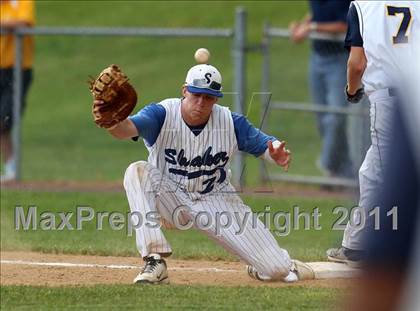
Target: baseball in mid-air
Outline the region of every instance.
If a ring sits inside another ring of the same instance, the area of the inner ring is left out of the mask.
[[[210,52],[205,48],[200,48],[198,49],[197,49],[194,55],[194,57],[197,63],[202,64],[207,64],[209,60],[210,56]]]

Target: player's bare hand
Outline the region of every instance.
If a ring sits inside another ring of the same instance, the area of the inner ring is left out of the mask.
[[[291,154],[290,150],[286,149],[286,142],[284,141],[276,148],[274,147],[272,142],[268,140],[267,144],[271,158],[280,166],[281,166],[286,170],[284,171],[288,171],[290,165],[291,159]]]
[[[291,39],[292,38],[297,29],[299,25],[299,23],[295,21],[294,21],[290,23],[288,28],[290,35]]]

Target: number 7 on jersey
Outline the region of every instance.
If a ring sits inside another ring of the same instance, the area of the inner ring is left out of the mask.
[[[410,8],[408,7],[404,7],[386,6],[387,10],[387,15],[390,16],[395,16],[398,14],[403,14],[403,17],[401,22],[397,33],[396,36],[393,36],[393,43],[396,44],[408,43],[408,37],[406,34],[412,18]]]

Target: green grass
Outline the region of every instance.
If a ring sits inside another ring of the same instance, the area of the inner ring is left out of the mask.
[[[106,64],[117,63],[126,71],[140,94],[137,110],[148,103],[156,102],[168,97],[178,97],[187,69],[194,64],[192,56],[197,47],[206,46],[212,51],[212,63],[222,71],[225,91],[232,91],[233,79],[232,45],[229,39],[199,38],[150,38],[116,37],[50,36],[36,36],[35,78],[28,97],[28,107],[23,125],[23,180],[120,180],[129,162],[146,158],[147,152],[142,143],[116,141],[93,124],[90,111],[91,99],[86,82],[88,75],[96,75]],[[212,27],[221,28],[233,26],[236,6],[243,6],[248,12],[248,39],[251,44],[260,44],[264,21],[270,21],[272,25],[286,27],[291,20],[297,19],[304,15],[307,9],[307,1],[259,1],[225,2],[221,1],[201,2],[178,1],[165,2],[107,1],[99,6],[94,1],[36,1],[38,26],[91,26],[160,27]],[[320,148],[320,142],[312,115],[298,113],[274,112],[270,114],[270,133],[288,141],[294,157],[290,173],[319,173],[313,166]],[[273,40],[271,87],[273,98],[289,101],[302,101],[308,98],[306,77],[308,52],[308,44],[294,46],[286,40]],[[248,117],[256,125],[260,125],[260,107],[259,96],[253,96],[261,88],[261,54],[249,53],[247,57],[247,89]],[[248,185],[258,185],[258,160],[248,156],[247,165]],[[220,103],[232,107],[233,96],[228,94]]]
[[[136,286],[115,285],[111,286],[73,287],[52,288],[19,286],[1,287],[1,309],[7,310],[11,309],[26,310],[72,310],[76,309],[99,310],[152,310],[157,308],[161,310],[187,309],[196,310],[217,310],[221,309],[230,310],[286,310],[327,310],[342,291],[334,289],[295,287],[284,288],[252,287],[235,287],[231,288],[200,286],[181,286],[177,285],[161,286]]]
[[[142,143],[116,141],[93,124],[91,116],[91,98],[85,82],[89,75],[95,75],[105,66],[111,63],[119,64],[128,75],[140,94],[137,110],[151,102],[156,102],[168,97],[178,97],[186,72],[194,63],[192,56],[197,47],[208,47],[212,54],[211,62],[222,71],[225,92],[233,89],[233,66],[230,39],[193,38],[185,39],[162,38],[50,36],[36,36],[35,78],[28,97],[28,105],[23,124],[23,180],[121,180],[125,169],[130,162],[146,158],[147,152]],[[49,288],[39,287],[1,286],[1,309],[157,309],[239,309],[326,310],[340,290],[315,288],[234,288],[189,286],[135,287],[118,285],[108,286]],[[228,28],[234,26],[234,11],[237,6],[243,6],[248,12],[248,39],[251,44],[260,44],[264,20],[275,26],[287,27],[290,21],[301,18],[307,12],[307,1],[204,1],[198,2],[182,1],[106,1],[100,3],[96,1],[36,1],[37,26],[209,27],[216,28]],[[97,211],[128,212],[128,205],[124,195],[115,193],[70,193],[5,191],[1,191],[1,250],[27,250],[62,253],[131,256],[137,255],[134,237],[128,237],[125,228],[114,232],[107,224],[102,231],[96,231],[93,223],[83,224],[83,230],[45,231],[15,231],[14,226],[14,206],[20,205],[27,209],[29,205],[36,205],[39,212],[49,211],[54,213],[75,211],[77,205],[91,206]],[[323,230],[292,230],[288,236],[282,237],[275,235],[281,246],[289,250],[291,256],[304,260],[324,260],[324,250],[340,241],[342,232],[329,230],[338,216],[331,213],[333,206],[350,204],[336,200],[320,199],[245,197],[244,201],[256,211],[261,211],[269,204],[272,211],[289,211],[295,204],[308,211],[318,206],[322,212],[321,225]],[[308,100],[307,75],[308,44],[294,46],[285,40],[274,40],[271,55],[271,89],[274,100],[303,101]],[[318,174],[313,164],[321,147],[312,114],[273,112],[267,120],[271,133],[287,141],[294,158],[290,172]],[[165,232],[174,250],[173,257],[180,258],[236,260],[198,231],[170,231]],[[247,56],[247,88],[248,118],[256,125],[260,124],[260,102],[255,93],[260,91],[262,60],[260,53],[250,52]],[[248,156],[246,169],[248,186],[258,184],[258,160]],[[232,107],[233,96],[227,96],[219,103]],[[279,170],[270,166],[270,171]]]
[[[119,212],[124,214],[128,213],[128,204],[124,195],[116,193],[53,193],[19,192],[7,191],[2,194],[1,201],[1,250],[28,250],[44,252],[128,256],[134,256],[138,255],[135,245],[135,237],[127,235],[126,222],[121,230],[112,230],[106,217],[101,231],[95,229],[98,220],[97,216],[90,222],[86,222],[81,225],[81,230],[76,230],[76,206],[90,206],[97,212]],[[350,202],[341,202],[337,200],[317,199],[282,198],[254,196],[243,199],[256,212],[265,210],[265,206],[269,206],[272,213],[280,211],[285,212],[291,211],[294,206],[299,206],[300,212],[305,211],[310,212],[317,207],[321,213],[320,222],[321,230],[315,230],[312,219],[309,230],[304,229],[303,219],[300,219],[298,227],[291,217],[290,224],[291,228],[288,232],[279,226],[277,232],[272,221],[271,228],[280,245],[289,251],[291,256],[303,260],[325,260],[325,249],[338,243],[341,237],[342,231],[332,231],[331,226],[338,216],[331,213],[332,208],[338,205],[350,206]],[[186,259],[237,260],[200,232],[196,230],[166,230],[165,234],[174,251],[173,257]],[[23,206],[26,215],[29,206],[37,206],[38,224],[36,230],[15,229],[15,206]],[[53,213],[56,217],[55,228],[61,223],[60,212],[74,212],[70,220],[73,230],[43,230],[40,226],[40,214],[47,211]],[[279,225],[284,226],[284,218],[280,218]]]

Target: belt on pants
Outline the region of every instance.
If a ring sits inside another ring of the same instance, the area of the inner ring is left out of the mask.
[[[368,95],[369,99],[374,101],[381,98],[396,97],[398,92],[396,88],[387,88],[383,89],[377,90]]]

